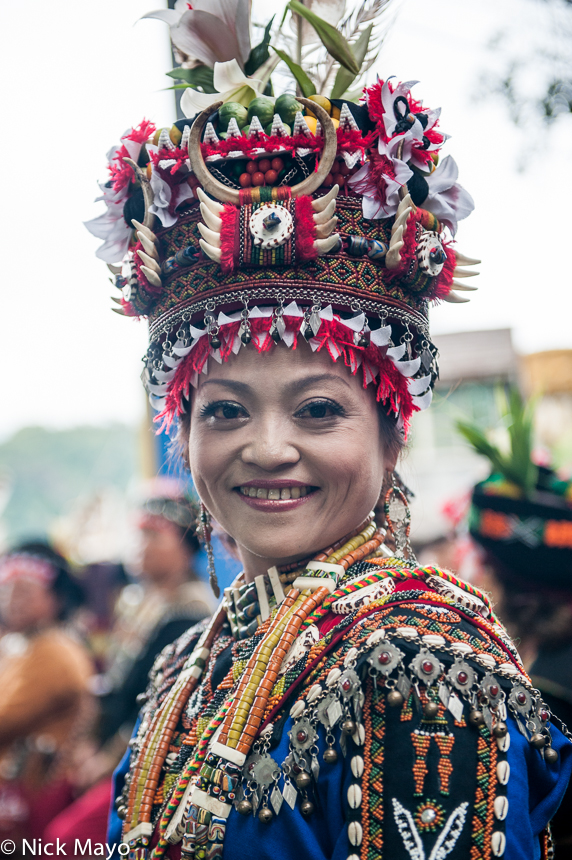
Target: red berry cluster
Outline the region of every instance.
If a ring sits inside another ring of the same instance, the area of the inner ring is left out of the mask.
[[[263,158],[258,161],[250,160],[246,166],[246,172],[242,173],[239,178],[240,185],[244,188],[254,186],[275,185],[278,180],[279,174],[284,168],[284,163],[281,158],[276,157],[271,160],[268,158]]]
[[[353,168],[349,168],[343,159],[336,159],[329,174],[328,174],[323,183],[324,186],[331,186],[335,184],[339,185],[341,189],[346,183],[348,178],[359,169],[360,165],[357,165]]]

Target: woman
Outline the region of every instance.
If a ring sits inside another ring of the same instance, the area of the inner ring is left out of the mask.
[[[471,536],[481,551],[474,581],[492,594],[506,623],[510,635],[517,641],[525,668],[551,710],[568,725],[572,725],[572,483],[562,479],[552,470],[535,464],[532,457],[533,406],[522,402],[517,391],[510,394],[511,409],[502,418],[511,431],[511,447],[509,453],[499,451],[475,426],[461,425],[463,431],[478,453],[485,455],[491,462],[491,475],[473,488],[469,520]],[[556,848],[563,851],[572,845],[572,828],[570,814],[572,799],[570,787],[552,826]]]
[[[191,625],[211,614],[211,599],[208,589],[195,573],[194,564],[199,545],[196,533],[197,520],[195,508],[175,480],[158,479],[140,511],[137,523],[140,541],[139,574],[142,586],[126,586],[118,602],[117,619],[112,635],[112,655],[107,673],[97,678],[94,687],[105,692],[99,697],[100,715],[97,750],[82,763],[76,775],[76,787],[85,791],[74,803],[52,821],[44,836],[45,841],[74,844],[76,838],[83,842],[104,843],[111,790],[111,773],[123,755],[138,714],[138,697],[144,693],[150,670],[157,655]]]
[[[150,670],[156,657],[164,647],[178,637],[192,624],[210,615],[212,601],[207,588],[194,571],[195,556],[199,550],[196,510],[175,481],[161,479],[140,510],[137,524],[139,537],[139,577],[141,585],[127,586],[118,602],[118,616],[112,639],[112,654],[109,668],[102,681],[106,694],[101,697],[102,717],[100,729],[100,740],[108,745],[120,747],[122,754],[136,720],[138,711],[137,697],[145,691]]]
[[[162,653],[155,665],[137,730],[117,778],[117,798],[108,841],[126,841],[130,858],[218,858],[472,858],[549,856],[547,825],[562,796],[571,766],[570,743],[554,725],[486,597],[442,570],[418,568],[409,545],[409,508],[393,471],[412,413],[428,406],[438,367],[427,324],[427,302],[438,297],[457,302],[473,261],[454,252],[447,235],[472,208],[471,197],[456,183],[457,167],[449,156],[435,169],[444,136],[437,128],[438,114],[412,98],[410,85],[379,81],[365,92],[366,104],[299,98],[287,128],[284,96],[270,105],[276,116],[263,132],[261,98],[244,108],[214,101],[192,122],[154,134],[147,124],[129,132],[113,155],[107,195],[127,224],[125,268],[117,275],[125,314],[149,316],[151,344],[144,362],[147,388],[165,426],[178,417],[180,437],[202,505],[202,523],[208,551],[211,515],[235,542],[244,568],[209,625],[192,628]],[[385,522],[372,519],[383,486]],[[190,116],[197,97],[185,90]]]
[[[71,577],[64,559],[44,543],[27,543],[16,547],[0,559],[0,618],[5,632],[0,642],[0,835],[15,841],[40,837],[47,822],[72,800],[71,776],[74,765],[74,748],[88,728],[88,718],[92,716],[88,691],[88,680],[92,672],[90,660],[84,648],[64,630],[63,623],[81,602],[81,589]]]

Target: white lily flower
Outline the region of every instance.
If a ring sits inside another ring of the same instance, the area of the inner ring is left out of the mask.
[[[232,101],[248,106],[253,99],[261,95],[265,85],[263,80],[247,77],[241,69],[237,61],[233,59],[223,63],[215,63],[214,68],[213,83],[216,93],[210,94],[201,93],[191,88],[184,89],[181,99],[181,108],[186,117],[191,118],[217,101],[227,102]]]
[[[458,177],[458,167],[454,159],[450,155],[443,159],[435,171],[431,175],[426,177],[429,188],[429,194],[423,202],[422,207],[428,210],[450,229],[452,235],[454,236],[457,230],[457,222],[467,217],[474,210],[474,202],[472,196],[456,181]]]
[[[216,62],[223,62],[236,58],[243,67],[251,51],[249,24],[250,18],[250,0],[193,0],[192,9],[185,0],[177,0],[174,9],[158,10],[148,13],[142,17],[161,20],[169,25],[173,44],[181,53],[212,68]]]

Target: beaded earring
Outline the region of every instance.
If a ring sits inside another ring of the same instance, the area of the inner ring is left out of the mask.
[[[395,545],[395,556],[406,559],[416,562],[409,538],[411,526],[411,514],[407,496],[394,471],[391,477],[391,485],[387,491],[384,502],[384,510],[388,531],[392,534]]]
[[[200,506],[200,528],[207,556],[207,564],[210,586],[216,598],[220,597],[220,591],[215,568],[213,547],[211,542],[212,526],[210,513],[201,501]]]

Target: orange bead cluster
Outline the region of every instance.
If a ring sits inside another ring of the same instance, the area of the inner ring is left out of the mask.
[[[273,186],[277,183],[280,173],[284,168],[284,162],[282,158],[276,157],[271,159],[266,157],[256,161],[252,160],[247,163],[245,172],[240,175],[239,180],[241,187],[245,188],[253,186],[255,187],[264,186]]]

